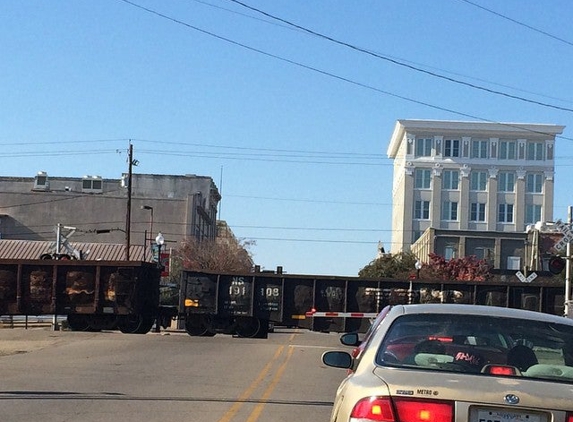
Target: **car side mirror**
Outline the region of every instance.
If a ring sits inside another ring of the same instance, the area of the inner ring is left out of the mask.
[[[344,345],[349,346],[355,346],[353,347],[359,346],[361,342],[359,339],[358,333],[357,333],[351,332],[353,333],[347,333],[343,334],[340,338],[340,342]]]
[[[327,366],[344,369],[351,369],[353,362],[351,355],[345,352],[339,351],[328,351],[323,353],[321,360]]]

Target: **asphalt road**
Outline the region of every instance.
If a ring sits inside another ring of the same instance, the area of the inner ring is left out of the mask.
[[[116,332],[88,333],[17,328],[0,330],[0,421],[5,422],[95,422],[110,421],[229,422],[328,421],[336,388],[345,375],[345,371],[324,367],[319,359],[324,350],[336,348],[345,349],[338,341],[338,334],[279,328],[266,339],[245,339],[222,335],[211,337],[192,337],[180,332],[150,333],[146,335],[127,335]]]

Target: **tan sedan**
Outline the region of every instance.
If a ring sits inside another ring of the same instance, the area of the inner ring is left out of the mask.
[[[331,418],[332,422],[367,422],[371,421],[426,422],[573,422],[573,321],[563,317],[514,309],[472,305],[441,304],[395,305],[389,310],[357,360],[349,353],[341,351],[331,351],[323,353],[322,362],[329,366],[353,370],[338,388]]]

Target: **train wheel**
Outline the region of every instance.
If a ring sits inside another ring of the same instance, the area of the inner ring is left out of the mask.
[[[251,338],[257,337],[261,328],[261,322],[258,318],[244,317],[238,317],[236,320],[236,326],[235,330],[236,334],[240,337]]]
[[[89,320],[88,316],[84,315],[76,314],[68,314],[67,317],[67,323],[69,327],[72,331],[89,331],[90,327]]]
[[[152,317],[148,317],[141,315],[126,315],[128,316],[121,317],[118,321],[118,327],[121,332],[127,334],[145,334],[149,332],[153,326],[155,319]]]
[[[187,315],[185,319],[185,329],[187,333],[191,336],[215,336],[215,331],[212,326],[212,323],[208,317],[204,315]]]

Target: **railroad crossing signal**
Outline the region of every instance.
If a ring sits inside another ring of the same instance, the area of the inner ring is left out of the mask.
[[[558,250],[564,250],[568,243],[573,242],[573,232],[568,224],[566,224],[558,220],[555,224],[560,231],[563,235],[563,238],[554,245],[554,248]]]
[[[554,256],[549,260],[548,267],[549,271],[553,274],[559,274],[565,269],[566,265],[566,260],[559,256]]]
[[[532,282],[536,277],[537,279],[537,274],[533,272],[529,276],[525,277],[525,276],[521,271],[517,271],[516,274],[516,275],[520,281],[524,283],[528,283]]]

